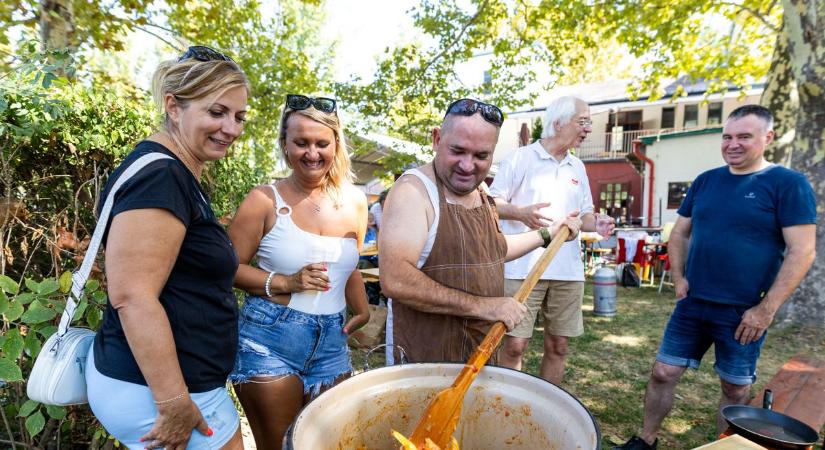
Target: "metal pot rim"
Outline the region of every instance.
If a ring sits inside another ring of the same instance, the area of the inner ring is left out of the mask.
[[[602,436],[600,426],[591,412],[578,398],[565,389],[549,381],[538,376],[514,369],[495,365],[488,364],[482,370],[489,368],[491,369],[508,371],[519,375],[537,379],[538,381],[550,384],[562,391],[575,401],[587,415],[594,426],[596,437],[594,450],[602,450],[601,446]],[[370,372],[388,369],[394,369],[398,370],[408,366],[416,367],[427,366],[442,366],[447,365],[464,366],[464,363],[448,362],[421,362],[417,363],[408,363],[377,368],[357,374],[341,382],[340,385]],[[292,445],[292,439],[296,423],[309,405],[334,389],[332,388],[324,392],[307,404],[303,406],[297,415],[295,420],[290,425],[284,440],[284,448],[289,449],[295,449]]]

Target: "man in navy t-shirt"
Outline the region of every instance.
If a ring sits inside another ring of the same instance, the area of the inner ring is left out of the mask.
[[[679,216],[671,234],[669,245],[671,269],[678,302],[665,331],[646,391],[643,432],[616,449],[656,449],[656,433],[672,407],[675,386],[687,367],[696,369],[712,343],[715,347],[716,362],[713,367],[720,377],[722,389],[720,407],[747,403],[751,385],[756,377],[756,363],[768,328],[776,312],[801,282],[814,261],[816,210],[815,197],[810,184],[802,174],[770,163],[764,159],[764,151],[774,139],[772,114],[764,106],[748,105],[736,109],[729,115],[724,127],[721,148],[725,166],[702,173],[692,184],[678,212]],[[717,426],[720,432],[727,427],[718,413]]]

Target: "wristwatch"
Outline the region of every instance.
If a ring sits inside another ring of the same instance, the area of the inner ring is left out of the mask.
[[[547,227],[542,227],[538,229],[539,233],[544,242],[542,246],[542,247],[547,248],[549,245],[552,239],[551,233]]]

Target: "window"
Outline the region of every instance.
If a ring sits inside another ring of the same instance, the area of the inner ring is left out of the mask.
[[[698,126],[698,104],[693,104],[684,106],[684,111],[683,128],[690,128]]]
[[[661,118],[661,124],[660,128],[666,129],[669,128],[674,128],[675,124],[675,107],[666,107],[662,109]]]
[[[483,89],[485,94],[491,94],[492,76],[491,71],[487,70],[489,71],[484,71],[483,76],[483,85],[482,83]]]
[[[672,183],[668,183],[668,190],[667,209],[678,209],[684,199],[691,184],[691,182],[674,182]]]
[[[599,211],[602,213],[613,215],[620,213],[622,207],[626,207],[630,183],[608,183],[599,185],[599,198],[596,205]]]
[[[716,102],[708,104],[708,112],[707,125],[716,125],[721,124],[722,120],[722,102]]]
[[[616,113],[610,113],[607,124],[615,126],[622,126],[626,130],[636,130],[641,129],[642,121],[642,110],[632,110],[628,111],[620,111]]]

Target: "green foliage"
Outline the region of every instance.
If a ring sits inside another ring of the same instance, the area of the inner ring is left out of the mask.
[[[541,0],[537,2],[511,2],[503,0],[442,1],[422,0],[412,13],[416,25],[422,34],[420,41],[389,49],[380,61],[373,81],[367,84],[356,79],[338,86],[339,95],[352,105],[375,126],[414,142],[425,143],[429,138],[428,130],[440,120],[443,109],[452,99],[471,96],[496,103],[507,111],[531,101],[539,91],[551,89],[555,83],[568,84],[624,78],[633,73],[639,74],[630,84],[630,96],[651,95],[654,99],[664,94],[660,86],[666,81],[689,75],[681,80],[683,85],[700,80],[710,80],[709,93],[725,91],[729,84],[744,87],[766,75],[782,13],[781,5],[769,0],[757,0],[744,2],[655,0],[606,2]],[[457,79],[456,68],[473,58],[486,59],[493,81],[491,86]],[[684,95],[682,88],[674,96]]]
[[[534,142],[540,139],[543,131],[543,123],[541,118],[536,118],[533,123],[531,134],[531,140]]]
[[[44,342],[56,331],[55,322],[66,306],[67,290],[61,289],[60,282],[70,276],[70,272],[64,272],[59,279],[47,278],[40,281],[25,279],[20,285],[6,276],[0,276],[1,299],[7,299],[7,305],[20,305],[16,308],[6,308],[2,315],[3,341],[0,350],[0,379],[3,383],[0,389],[0,397],[5,399],[4,403],[14,405],[17,411],[16,416],[23,419],[23,429],[5,429],[9,437],[18,434],[29,440],[43,433],[48,421],[53,421],[58,428],[67,417],[66,408],[44,405],[26,398],[21,387],[31,370],[34,360],[40,351]],[[106,302],[106,297],[99,282],[92,280],[86,286],[82,310],[78,309],[75,325],[96,329],[99,324],[102,310]],[[8,427],[20,426],[18,421],[10,421]],[[49,440],[41,436],[41,443]]]
[[[648,93],[655,97],[662,95],[659,85],[661,80],[689,74],[689,81],[713,80],[710,86],[712,92],[725,91],[728,83],[746,88],[753,80],[763,78],[767,73],[783,10],[776,2],[760,0],[741,3],[693,1],[674,2],[664,5],[658,2],[616,2],[602,10],[601,18],[605,25],[602,30],[603,36],[615,35],[634,55],[646,58],[642,66],[643,71],[632,93],[638,95]]]
[[[79,234],[87,234],[94,222],[93,212],[97,196],[108,173],[136,142],[137,137],[148,135],[152,129],[153,115],[145,96],[131,96],[114,86],[91,87],[75,83],[70,85],[65,78],[55,77],[55,69],[66,69],[48,61],[54,61],[62,52],[39,52],[36,43],[28,43],[14,71],[0,81],[0,151],[3,164],[0,168],[0,198],[22,205],[23,212],[14,220],[4,220],[0,229],[6,246],[3,273],[21,276],[26,267],[32,270],[33,278],[59,273],[63,266],[64,251],[76,250],[79,241],[62,247],[56,240],[60,228],[66,229],[75,237]]]
[[[84,44],[90,44],[96,47],[112,50],[122,50],[124,46],[124,36],[129,30],[148,25],[149,18],[156,12],[151,9],[154,0],[127,0],[119,2],[106,2],[98,0],[62,0],[54,2],[59,5],[71,3],[73,32],[69,39],[70,47],[77,48]],[[13,25],[21,25],[32,30],[38,29],[41,2],[37,0],[12,0],[0,8],[0,22],[7,28]],[[9,36],[4,33],[0,35],[0,43],[9,43]],[[179,6],[185,2],[172,0],[165,2],[171,5]],[[18,15],[12,16],[11,11],[16,11]],[[6,6],[9,14],[4,14]]]
[[[212,163],[205,178],[213,209],[216,215],[227,226],[228,221],[252,187],[263,182],[267,179],[269,164],[256,164],[249,148],[232,150],[232,155]]]
[[[332,89],[330,64],[318,63],[331,60],[333,49],[320,45],[317,24],[324,21],[323,3],[317,0],[281,0],[272,4],[263,5],[257,0],[212,0],[200,1],[176,0],[161,2],[150,0],[123,0],[111,2],[76,0],[59,0],[60,4],[71,3],[73,14],[70,19],[75,30],[71,37],[70,52],[81,60],[96,53],[77,50],[86,48],[110,52],[123,50],[129,32],[141,32],[151,39],[159,39],[176,53],[182,52],[190,43],[208,45],[224,50],[243,67],[249,78],[253,89],[250,99],[249,118],[243,138],[233,147],[234,156],[255,168],[252,175],[242,177],[247,191],[255,184],[266,180],[275,168],[279,116],[286,93],[294,92],[312,94],[328,92]],[[42,4],[35,0],[12,0],[12,10],[20,11],[22,20],[3,13],[4,9],[0,8],[0,23],[7,29],[14,24],[33,31],[39,26],[37,20]],[[224,171],[238,166],[231,164],[217,164],[211,173],[214,183],[238,179]],[[111,81],[123,82],[105,73],[94,72],[91,81],[94,87],[106,86]],[[144,95],[134,91],[134,86],[121,86],[117,90],[131,98]],[[208,181],[207,191],[219,197],[226,189]],[[238,202],[218,208],[225,212],[237,208]],[[0,35],[0,44],[8,42],[8,32]],[[136,131],[125,136],[142,136],[147,133]],[[265,6],[269,11],[265,18],[262,12]],[[99,123],[105,132],[107,124]]]

